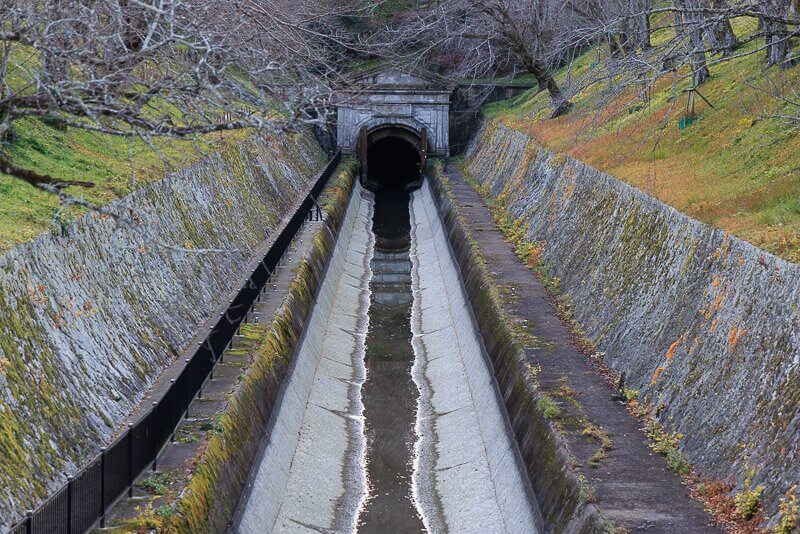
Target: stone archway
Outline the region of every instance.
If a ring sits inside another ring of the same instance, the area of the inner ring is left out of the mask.
[[[399,72],[392,69],[376,69],[360,74],[348,89],[337,94],[337,144],[344,154],[353,154],[361,151],[362,145],[388,136],[403,139],[418,147],[423,162],[428,156],[449,157],[449,110],[451,89],[448,84],[429,73],[413,72]]]

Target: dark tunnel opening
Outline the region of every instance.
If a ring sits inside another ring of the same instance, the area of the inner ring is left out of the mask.
[[[376,188],[402,188],[408,190],[416,189],[421,184],[422,172],[420,161],[420,155],[417,148],[411,142],[399,137],[388,136],[375,140],[368,145],[368,171],[367,176],[369,184]]]

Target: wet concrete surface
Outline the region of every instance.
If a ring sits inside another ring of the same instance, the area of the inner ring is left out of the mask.
[[[355,189],[329,266],[303,337],[285,390],[279,403],[276,421],[257,472],[238,530],[247,533],[274,532],[347,532],[355,530],[357,518],[367,494],[363,421],[360,391],[365,377],[364,352],[368,320],[366,313],[369,303],[370,262],[373,248],[371,228],[372,203],[371,194]]]
[[[412,242],[411,247],[413,296],[412,324],[415,364],[412,373],[420,392],[418,404],[418,442],[414,476],[415,498],[429,532],[537,532],[541,523],[516,444],[513,439],[494,377],[472,317],[464,288],[430,189],[427,183],[411,199]]]

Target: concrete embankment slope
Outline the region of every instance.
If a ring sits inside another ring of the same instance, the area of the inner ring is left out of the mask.
[[[523,218],[530,238],[541,243],[543,257],[573,303],[575,317],[615,371],[626,373],[628,388],[640,390],[640,397],[651,405],[669,430],[682,433],[681,449],[702,474],[742,482],[747,471],[754,470],[753,484],[764,484],[767,515],[775,515],[778,498],[798,480],[800,469],[800,269],[741,240],[692,219],[633,188],[578,161],[548,153],[527,136],[498,124],[485,124],[466,154],[467,171],[496,199],[502,202],[514,217]]]
[[[470,305],[459,279],[460,274],[449,247],[447,235],[427,181],[411,198],[412,242],[411,248],[413,296],[412,325],[415,362],[412,374],[420,392],[418,403],[416,456],[414,474],[414,496],[428,532],[536,532],[541,523],[521,460],[507,423],[502,400],[493,377],[493,370],[484,353],[481,339],[469,311]]]
[[[12,522],[73,473],[107,441],[161,371],[180,352],[226,294],[239,269],[246,264],[255,248],[269,235],[325,161],[312,135],[304,133],[275,139],[254,137],[243,143],[229,146],[206,160],[155,183],[108,207],[127,221],[119,226],[111,218],[88,215],[58,234],[45,234],[4,254],[0,259],[0,479],[0,528]]]
[[[239,526],[239,532],[314,530],[345,532],[353,530],[367,491],[364,461],[363,405],[360,393],[365,377],[364,356],[368,319],[370,267],[373,239],[370,231],[372,203],[357,185],[301,343],[276,412],[276,420],[260,463]]]

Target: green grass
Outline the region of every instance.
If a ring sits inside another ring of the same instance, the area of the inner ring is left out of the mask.
[[[97,185],[90,189],[72,187],[65,190],[68,194],[98,205],[104,205],[164,176],[167,172],[187,166],[213,151],[227,139],[242,139],[250,132],[238,131],[208,135],[199,140],[160,139],[153,141],[153,147],[141,140],[101,134],[75,128],[59,129],[46,119],[27,118],[14,121],[8,143],[3,149],[8,151],[18,166],[65,180],[89,181]],[[85,213],[86,209],[63,206],[57,197],[11,176],[0,173],[0,251],[30,239],[43,232],[60,226],[61,222],[71,220]],[[6,81],[10,88],[21,91],[38,71],[39,55],[25,46],[13,49]],[[153,116],[169,115],[179,124],[182,116],[180,110],[164,101],[154,101],[150,108]],[[246,73],[234,71],[230,75],[241,85],[247,87]],[[247,105],[233,97],[228,103],[232,105]],[[170,59],[177,70],[180,59]]]
[[[169,485],[175,483],[177,479],[176,474],[171,472],[165,473],[156,473],[136,483],[137,487],[153,495],[163,495],[167,493]]]
[[[167,172],[188,165],[212,151],[222,139],[245,135],[241,132],[210,136],[202,141],[178,140],[161,140],[156,143],[157,152],[143,142],[70,128],[65,133],[37,119],[24,119],[14,122],[12,137],[8,148],[16,165],[59,178],[94,182],[96,186],[90,189],[75,187],[67,188],[68,193],[96,204],[103,205],[128,194],[137,188],[164,176]],[[41,190],[11,176],[0,173],[0,250],[4,249],[32,238],[41,233],[59,225],[59,221],[72,219],[85,213],[84,209],[63,206],[55,195]]]
[[[416,2],[412,0],[383,0],[375,9],[373,17],[375,21],[380,22],[407,11],[416,7]]]
[[[511,86],[527,86],[536,85],[536,81],[532,75],[528,74],[522,74],[515,76],[507,76],[488,78],[471,78],[462,80],[460,84],[467,85],[472,83],[479,84],[485,83],[490,84],[497,84]]]
[[[553,399],[543,393],[537,401],[537,405],[546,419],[551,420],[559,419],[561,416],[561,410],[557,403]]]
[[[557,77],[576,107],[568,116],[550,120],[550,98],[534,89],[508,101],[495,103],[484,108],[489,117],[528,134],[553,151],[568,154],[617,177],[696,218],[734,234],[791,261],[800,261],[800,137],[795,130],[770,115],[797,113],[792,106],[768,97],[760,90],[773,83],[785,88],[800,85],[800,67],[763,69],[763,51],[723,62],[709,57],[712,78],[699,89],[715,108],[698,99],[696,103],[697,122],[682,131],[677,126],[685,111],[689,80],[681,76],[666,75],[654,86],[649,102],[644,102],[635,88],[619,90],[604,76],[606,67],[595,48],[576,58],[570,66],[559,71]],[[735,31],[744,39],[756,29],[752,20],[734,20]],[[753,52],[763,43],[759,38],[737,50],[738,55]],[[668,38],[667,30],[658,30],[653,37],[657,43]]]

